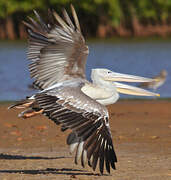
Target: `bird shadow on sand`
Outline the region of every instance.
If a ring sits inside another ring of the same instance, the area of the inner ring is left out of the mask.
[[[17,155],[13,155],[5,154],[1,153],[0,155],[0,159],[15,160],[23,160],[30,159],[41,160],[39,159],[46,160],[54,159],[69,158],[67,157],[62,156],[58,157],[51,157],[37,156],[29,156]]]
[[[100,174],[98,173],[87,172],[86,170],[75,169],[71,168],[47,168],[45,169],[30,169],[32,170],[26,169],[19,170],[13,169],[8,169],[0,170],[0,174],[16,173],[17,174],[28,174],[32,175],[45,174],[57,174],[62,175],[60,174],[67,175],[79,175],[96,176],[100,176]],[[17,155],[13,155],[5,154],[1,153],[0,156],[0,161],[1,159],[8,160],[42,160],[51,160],[55,159],[70,158],[68,157],[61,156],[59,157],[53,157],[35,156],[29,156]]]
[[[41,174],[45,174],[46,176],[46,174],[67,175],[80,175],[95,176],[100,176],[100,174],[98,173],[93,173],[78,169],[68,168],[63,168],[59,169],[53,168],[48,168],[44,169],[30,170],[5,170],[7,169],[3,170],[0,170],[0,174],[9,173],[25,174],[36,175]]]

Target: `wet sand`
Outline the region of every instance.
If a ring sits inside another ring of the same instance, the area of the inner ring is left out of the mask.
[[[5,180],[16,180],[20,179],[33,180],[46,179],[50,180],[57,179],[67,179],[92,180],[97,178],[101,180],[103,179],[124,180],[171,180],[171,101],[160,101],[154,100],[140,101],[136,100],[134,101],[121,101],[108,107],[110,114],[110,124],[116,153],[118,158],[118,162],[116,165],[117,170],[113,170],[110,175],[105,174],[104,176],[99,176],[98,166],[95,172],[88,167],[82,168],[80,164],[75,166],[73,156],[69,154],[68,148],[65,142],[66,137],[69,132],[60,133],[60,127],[59,127],[42,115],[39,115],[30,119],[21,119],[17,117],[19,110],[7,110],[7,104],[1,104],[0,109],[0,179]]]

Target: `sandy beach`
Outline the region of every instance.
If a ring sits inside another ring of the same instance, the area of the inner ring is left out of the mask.
[[[124,100],[108,107],[110,114],[110,124],[116,153],[118,158],[118,162],[116,165],[117,170],[112,170],[110,176],[105,172],[104,176],[99,176],[98,165],[95,172],[88,167],[82,168],[80,164],[75,165],[73,156],[69,152],[65,141],[69,131],[61,132],[59,127],[42,115],[37,116],[29,119],[21,119],[17,117],[19,110],[7,110],[8,104],[1,104],[0,109],[0,179],[5,180],[16,180],[20,179],[25,180],[32,180],[47,179],[45,180],[65,179],[93,180],[97,178],[101,180],[105,179],[122,180],[171,180],[171,101],[161,100],[163,101],[153,100],[134,100],[128,101]]]

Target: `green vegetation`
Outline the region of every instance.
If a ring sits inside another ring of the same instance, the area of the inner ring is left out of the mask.
[[[33,15],[32,10],[35,9],[39,11],[45,17],[47,17],[47,8],[53,9],[60,13],[62,8],[64,7],[69,11],[69,5],[72,3],[75,7],[80,19],[81,19],[81,24],[84,34],[90,36],[97,36],[102,37],[118,35],[121,36],[143,36],[156,35],[165,36],[171,34],[171,0],[21,0],[0,0],[0,38],[3,39],[9,38],[10,39],[14,39],[18,37],[23,38],[25,37],[24,28],[21,22],[24,18],[25,20],[28,15]]]

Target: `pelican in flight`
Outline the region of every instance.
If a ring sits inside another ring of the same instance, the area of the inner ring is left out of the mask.
[[[131,75],[116,73],[106,69],[92,69],[91,76],[92,82],[90,82],[86,79],[85,72],[86,59],[89,51],[82,34],[77,16],[73,6],[71,4],[71,10],[73,18],[73,23],[65,10],[63,10],[63,14],[64,18],[62,18],[55,12],[50,12],[50,21],[46,24],[44,22],[36,11],[34,12],[37,19],[36,21],[29,17],[29,22],[24,22],[27,28],[29,48],[28,49],[28,58],[30,61],[29,70],[32,78],[34,78],[34,86],[40,90],[37,93],[30,97],[10,107],[23,108],[27,109],[18,115],[21,117],[30,117],[37,114],[42,113],[58,125],[61,125],[62,130],[70,129],[73,131],[68,135],[67,142],[70,148],[70,152],[75,152],[75,161],[76,165],[80,161],[83,168],[87,163],[94,171],[98,163],[100,172],[102,174],[104,173],[104,166],[109,174],[111,168],[115,169],[115,163],[117,162],[117,158],[114,149],[112,137],[109,124],[109,116],[107,108],[105,106],[116,102],[119,97],[119,92],[122,93],[149,96],[157,96],[159,95],[140,88],[130,86],[118,83],[122,81],[129,82],[150,82],[154,79],[145,78]]]
[[[152,89],[155,91],[156,91],[156,89],[163,85],[165,83],[167,75],[168,74],[166,70],[161,70],[159,75],[158,75],[152,78],[155,80],[151,82],[144,82],[139,85],[139,87],[147,88]]]

